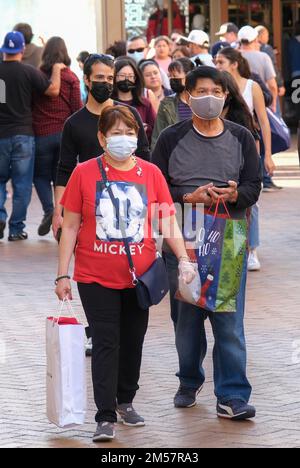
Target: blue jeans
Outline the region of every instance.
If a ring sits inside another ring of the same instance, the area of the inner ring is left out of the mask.
[[[16,235],[20,233],[24,230],[28,207],[31,201],[34,165],[35,145],[34,137],[18,135],[10,138],[0,139],[0,220],[6,222],[8,215],[5,206],[7,196],[6,185],[11,178],[13,190],[13,205],[12,214],[9,223],[9,229],[10,235]]]
[[[54,211],[52,183],[55,184],[60,151],[61,133],[55,134],[43,137],[36,137],[36,150],[34,176],[34,184],[43,208],[44,214],[47,215]]]
[[[247,262],[245,257],[242,280],[238,301],[237,313],[211,313],[188,304],[173,299],[178,287],[178,261],[173,254],[165,253],[164,255],[170,280],[170,286],[172,317],[174,321],[176,338],[176,345],[179,358],[179,370],[178,375],[181,385],[192,388],[197,389],[205,382],[205,375],[203,363],[207,353],[207,343],[205,327],[205,320],[209,318],[213,331],[215,342],[213,354],[215,393],[219,402],[225,403],[233,399],[238,399],[247,403],[250,398],[252,389],[246,375],[246,346],[244,330],[244,321],[245,299],[247,272]]]
[[[250,250],[254,250],[258,248],[260,244],[259,219],[259,208],[258,204],[255,204],[251,209],[250,223],[249,236],[249,246]]]

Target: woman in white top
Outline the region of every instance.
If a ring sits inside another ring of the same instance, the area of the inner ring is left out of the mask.
[[[265,166],[268,173],[272,176],[276,168],[272,158],[271,141],[271,130],[267,114],[264,96],[261,87],[254,81],[250,79],[251,73],[250,68],[247,61],[240,52],[230,47],[221,50],[217,56],[216,63],[216,67],[221,71],[228,71],[235,80],[248,107],[252,115],[256,115],[261,130],[265,151]],[[258,204],[252,208],[250,232],[250,251],[248,265],[249,271],[258,271],[261,267],[256,250],[259,245],[259,221]],[[259,141],[257,146],[260,146]]]
[[[242,95],[244,98],[253,116],[255,112],[261,130],[265,151],[265,164],[267,172],[272,176],[276,168],[272,158],[271,141],[271,131],[265,104],[264,96],[260,86],[254,81],[250,79],[251,75],[250,68],[247,61],[240,52],[230,47],[220,50],[217,56],[216,63],[217,68],[221,71],[226,71],[230,73],[237,83]]]

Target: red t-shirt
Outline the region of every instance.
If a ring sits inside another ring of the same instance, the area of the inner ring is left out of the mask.
[[[77,166],[68,184],[61,203],[66,210],[82,214],[82,223],[78,236],[75,258],[75,269],[74,280],[81,283],[98,283],[105,287],[113,289],[125,289],[133,287],[128,261],[122,239],[122,235],[119,223],[119,216],[122,216],[128,238],[137,276],[144,274],[152,265],[156,257],[156,246],[153,236],[153,220],[160,218],[166,218],[175,215],[175,208],[166,181],[160,170],[154,165],[138,158],[138,165],[131,170],[126,172],[117,170],[105,164],[109,169],[108,180],[114,182],[112,189],[115,197],[119,202],[119,213],[116,214],[101,175],[97,160],[93,159]],[[142,168],[142,174],[138,175],[138,167]],[[157,212],[157,204],[161,208]]]

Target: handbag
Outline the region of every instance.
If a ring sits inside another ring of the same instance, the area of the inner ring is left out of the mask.
[[[119,222],[128,261],[129,265],[129,270],[133,280],[132,283],[135,288],[139,305],[142,310],[147,310],[152,306],[159,304],[169,292],[169,286],[168,277],[165,264],[163,259],[157,252],[157,258],[146,273],[139,277],[136,276],[136,271],[131,253],[126,231],[123,220],[120,218]],[[117,213],[118,211],[118,203],[114,195],[111,187],[112,183],[108,181],[107,175],[104,169],[101,157],[100,156],[97,160],[99,166],[103,181],[108,191],[112,203]]]
[[[283,119],[279,116],[273,113],[271,109],[267,108],[267,112],[270,125],[271,129],[272,141],[272,154],[276,154],[288,150],[291,146],[291,136],[290,131]]]

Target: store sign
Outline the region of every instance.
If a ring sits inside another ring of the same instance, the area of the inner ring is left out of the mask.
[[[145,0],[126,0],[125,6],[126,20],[126,28],[147,28],[147,20],[145,14]]]

